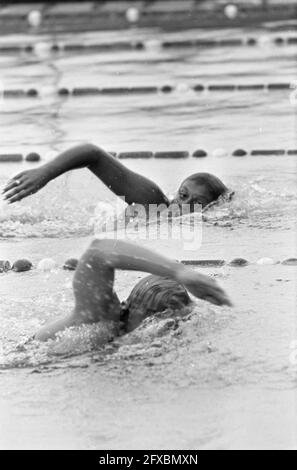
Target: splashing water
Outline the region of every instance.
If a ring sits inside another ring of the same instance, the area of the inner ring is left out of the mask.
[[[87,366],[91,360],[110,362],[119,362],[129,360],[133,361],[142,359],[147,360],[169,353],[177,347],[184,348],[194,340],[199,343],[199,337],[202,341],[201,347],[204,351],[205,345],[203,335],[208,332],[220,329],[230,321],[230,314],[226,311],[225,315],[220,312],[220,317],[217,316],[216,309],[200,302],[196,306],[188,307],[181,311],[173,311],[169,309],[146,319],[142,323],[136,330],[122,336],[117,336],[115,325],[111,322],[102,322],[90,325],[83,325],[79,327],[71,327],[59,333],[56,338],[43,343],[29,339],[24,333],[20,334],[19,328],[10,326],[9,339],[2,335],[2,344],[0,350],[0,370],[16,368],[38,368],[58,364],[73,357],[80,355],[81,362]],[[38,320],[31,320],[26,329],[37,329]]]
[[[1,200],[0,211],[0,238],[72,237],[86,236],[100,233],[111,217],[110,208],[114,207],[118,211],[118,202],[101,201],[95,202],[83,197],[78,200],[70,195],[67,189],[67,179],[62,177],[62,181],[54,182],[54,190],[46,188],[35,197],[10,206]],[[204,222],[225,227],[235,227],[239,225],[268,229],[278,228],[283,229],[291,228],[293,221],[292,215],[297,211],[297,192],[293,190],[282,189],[282,192],[267,188],[266,180],[262,177],[234,187],[235,195],[231,201],[219,203],[214,205],[204,212],[203,218]],[[183,223],[187,224],[187,218],[184,216]],[[125,204],[121,205],[124,213]]]
[[[235,194],[232,200],[226,203],[216,204],[208,209],[205,213],[203,218],[206,223],[227,227],[235,227],[239,225],[244,225],[251,227],[266,229],[286,229],[291,228],[294,223],[292,216],[296,211],[297,207],[297,192],[292,190],[284,190],[281,192],[265,188],[265,181],[264,177],[259,177],[248,184],[244,184],[239,188],[235,190]]]

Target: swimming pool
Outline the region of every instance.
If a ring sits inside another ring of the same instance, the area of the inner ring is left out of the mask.
[[[296,77],[296,45],[276,47],[268,40],[276,34],[272,28],[250,30],[187,31],[183,37],[240,37],[250,34],[262,39],[259,47],[192,48],[160,50],[155,39],[176,37],[156,30],[141,31],[141,37],[151,42],[148,50],[107,53],[69,53],[49,54],[45,45],[50,37],[39,38],[39,54],[1,55],[0,60],[2,83],[9,88],[38,86],[43,96],[35,100],[6,100],[0,105],[1,152],[39,151],[45,161],[60,151],[81,142],[90,141],[112,151],[149,150],[185,150],[226,148],[227,155],[185,160],[126,160],[126,165],[154,179],[169,195],[173,193],[183,178],[196,171],[213,172],[237,193],[232,203],[209,210],[203,228],[203,243],[199,251],[187,255],[193,258],[222,258],[228,261],[241,255],[252,263],[246,268],[208,268],[203,271],[215,276],[231,295],[235,309],[219,308],[200,302],[186,318],[153,320],[138,332],[94,350],[94,343],[102,333],[96,328],[67,333],[53,343],[16,349],[17,345],[48,319],[70,310],[72,303],[71,274],[59,269],[49,273],[37,272],[0,274],[1,315],[0,386],[0,448],[184,448],[296,448],[296,363],[295,359],[296,321],[296,267],[277,264],[269,266],[255,264],[259,258],[269,257],[277,261],[296,255],[296,156],[232,157],[231,152],[237,148],[296,148],[295,107],[291,106],[289,90],[197,93],[180,86],[174,93],[137,96],[60,98],[53,91],[59,86],[105,86],[213,83],[258,83],[290,81]],[[9,208],[2,204],[0,218],[0,260],[27,257],[35,264],[44,257],[53,257],[60,266],[69,256],[79,257],[92,238],[100,201],[116,201],[88,171],[80,170],[52,182],[37,195]],[[116,282],[120,297],[124,298],[140,275],[136,273],[119,273]],[[1,164],[0,185],[30,164]],[[113,41],[119,33],[77,34],[75,41]],[[179,260],[186,255],[168,244],[161,249]],[[35,37],[12,36],[4,40],[37,42]],[[138,39],[140,32],[125,32],[125,39]],[[152,248],[159,249],[157,241],[151,241]],[[55,39],[72,40],[70,35]]]

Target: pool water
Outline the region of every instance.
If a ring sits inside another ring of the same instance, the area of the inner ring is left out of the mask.
[[[224,157],[211,155],[204,159],[168,160],[126,160],[127,166],[154,180],[171,196],[182,180],[193,172],[206,171],[216,174],[236,193],[231,203],[215,206],[205,213],[201,246],[188,252],[168,241],[148,240],[146,245],[178,259],[195,259],[244,257],[252,263],[244,268],[203,268],[204,272],[216,278],[233,300],[234,308],[219,308],[198,300],[193,310],[174,314],[168,312],[151,319],[134,332],[110,342],[110,332],[100,325],[67,331],[45,344],[23,344],[45,321],[69,312],[73,304],[71,284],[72,274],[58,268],[50,272],[0,273],[1,318],[0,335],[0,449],[32,448],[111,449],[144,448],[165,449],[296,448],[297,333],[296,328],[296,267],[277,264],[270,266],[255,264],[260,258],[269,257],[276,262],[296,255],[296,156],[231,157],[233,149],[296,148],[296,109],[290,101],[291,90],[199,93],[181,87],[175,93],[137,96],[60,98],[54,93],[56,87],[144,85],[210,83],[251,83],[284,82],[296,79],[296,46],[273,47],[268,39],[277,33],[265,27],[257,30],[187,31],[184,36],[214,37],[251,35],[263,38],[261,47],[159,50],[155,39],[175,36],[155,30],[141,31],[141,39],[152,40],[148,51],[48,55],[44,45],[51,37],[11,36],[0,41],[40,41],[39,55],[0,56],[1,80],[5,88],[37,86],[42,92],[42,97],[34,100],[4,100],[0,109],[0,133],[1,153],[39,151],[45,161],[72,145],[89,141],[112,151],[147,150],[193,150],[204,147],[210,154],[217,148],[227,149]],[[79,170],[53,181],[37,194],[12,207],[0,202],[0,259],[29,258],[36,265],[42,258],[52,257],[60,267],[67,258],[80,256],[93,238],[101,213],[102,202],[116,204],[116,197],[86,170]],[[119,272],[116,277],[116,289],[123,300],[135,283],[144,274]],[[0,184],[34,164],[1,164]],[[76,34],[75,41],[107,42],[117,39],[118,33]],[[125,33],[125,39],[140,37],[136,29]],[[74,38],[66,35],[59,38],[66,41]]]

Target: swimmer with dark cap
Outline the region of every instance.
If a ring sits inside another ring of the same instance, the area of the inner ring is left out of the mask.
[[[214,280],[177,262],[145,248],[122,240],[95,239],[79,261],[73,280],[73,287],[75,299],[75,306],[71,314],[41,328],[34,336],[35,340],[45,341],[54,337],[59,332],[69,327],[100,322],[107,322],[112,325],[115,334],[120,334],[120,327],[124,322],[124,331],[128,332],[136,328],[144,318],[167,309],[180,310],[192,303],[187,291],[197,298],[203,299],[216,305],[231,305],[230,301],[225,293]],[[134,287],[126,302],[121,304],[114,290],[114,278],[116,269],[148,272],[152,274],[144,278]]]
[[[203,210],[223,196],[229,197],[233,195],[218,177],[208,173],[195,173],[182,182],[173,201],[170,201],[159,187],[149,179],[128,169],[117,159],[102,149],[90,144],[84,144],[64,152],[51,161],[37,168],[25,171],[17,175],[9,181],[3,192],[8,203],[13,203],[21,200],[28,196],[37,192],[49,182],[60,175],[72,170],[86,167],[100,179],[112,192],[121,197],[125,197],[125,201],[130,207],[134,204],[146,206],[152,204],[168,206],[173,203],[179,205],[188,204],[193,212],[195,204],[201,205]]]

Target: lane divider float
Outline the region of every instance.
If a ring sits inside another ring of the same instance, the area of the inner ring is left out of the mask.
[[[53,95],[61,96],[65,98],[70,97],[101,96],[115,96],[122,95],[145,94],[153,94],[160,93],[167,94],[175,92],[184,92],[193,91],[197,93],[208,92],[230,92],[258,90],[269,92],[287,90],[295,88],[295,86],[287,81],[282,83],[275,83],[259,84],[255,83],[241,84],[192,84],[194,85],[183,84],[171,85],[167,84],[159,86],[134,86],[112,87],[77,87],[71,88],[63,87],[53,91]],[[44,93],[44,89],[29,88],[31,89],[5,89],[0,92],[3,99],[11,99],[42,98]]]
[[[14,154],[0,154],[0,163],[13,162],[21,162],[23,159],[23,155],[21,154],[16,154],[12,153]]]
[[[66,270],[75,270],[78,264],[78,260],[75,258],[71,258],[67,260],[66,260],[63,266],[63,269]]]
[[[40,51],[51,53],[90,51],[91,52],[110,52],[131,51],[135,50],[143,51],[150,50],[151,46],[152,40],[136,40],[134,41],[122,41],[107,43],[88,43],[84,44],[78,43],[48,42],[42,42],[23,44],[0,45],[0,54],[8,54],[23,53],[40,55]],[[297,44],[297,36],[278,36],[274,37],[264,36],[257,37],[210,39],[203,39],[191,38],[183,40],[166,40],[162,41],[154,40],[154,46],[162,49],[187,48],[201,48],[205,49],[209,48],[244,47],[262,46],[267,44],[281,46]]]
[[[12,271],[17,272],[23,272],[31,270],[33,267],[33,265],[29,260],[25,259],[20,259],[16,261],[15,261],[12,266]]]
[[[228,152],[227,150],[221,148],[217,148],[209,154],[205,150],[201,149],[195,150],[191,155],[189,151],[130,151],[120,152],[118,153],[113,151],[108,153],[114,157],[120,159],[150,159],[154,158],[159,159],[183,159],[191,157],[196,158],[204,158],[210,155],[211,156],[222,158],[231,155],[235,157],[258,156],[293,156],[297,155],[297,149],[291,149],[287,150],[283,149],[257,149],[249,151],[242,149],[237,149],[232,152]],[[24,157],[22,154],[8,153],[0,154],[0,163],[5,163],[9,162],[16,163],[24,161],[36,163],[41,160],[41,155],[35,152],[32,152]]]
[[[32,152],[25,156],[25,157],[21,154],[12,153],[12,154],[7,153],[3,154],[0,154],[0,163],[8,163],[6,162],[18,163],[24,161],[24,160],[28,162],[38,162],[41,160],[41,156],[36,152]]]
[[[250,262],[243,258],[234,258],[233,260],[229,261],[222,259],[195,259],[181,260],[180,262],[185,265],[200,267],[221,267],[225,266],[236,267],[245,267],[250,265],[269,266],[274,265],[293,266],[297,266],[297,258],[293,257],[284,259],[283,261],[276,261],[271,258],[263,257],[254,262]],[[8,273],[9,271],[18,272],[25,272],[33,269],[33,263],[27,259],[18,259],[11,265],[10,261],[6,260],[0,260],[0,273]],[[36,269],[43,272],[61,269],[53,258],[44,258],[38,262]],[[68,258],[62,266],[62,270],[75,271],[79,261],[75,258]]]

